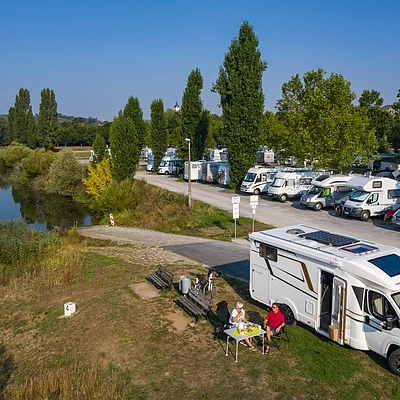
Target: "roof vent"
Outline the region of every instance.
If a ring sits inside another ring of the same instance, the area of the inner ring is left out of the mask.
[[[294,229],[290,229],[286,231],[286,233],[294,235],[298,235],[303,234],[306,232],[301,229],[297,228],[292,228]]]

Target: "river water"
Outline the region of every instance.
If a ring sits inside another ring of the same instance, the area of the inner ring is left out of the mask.
[[[50,195],[46,193],[31,190],[29,187],[21,185],[12,186],[0,179],[0,220],[21,219],[36,230],[47,231],[56,228],[68,228],[75,225],[80,226],[91,225],[91,218],[88,210],[85,206],[75,202],[71,199],[56,195]]]

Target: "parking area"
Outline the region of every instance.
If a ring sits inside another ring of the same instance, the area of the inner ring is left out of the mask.
[[[303,207],[298,200],[281,203],[270,199],[266,196],[260,196],[254,219],[279,227],[302,224],[366,240],[398,247],[400,242],[400,231],[390,224],[383,224],[383,219],[371,219],[365,222],[347,217],[336,217],[333,210],[322,210],[317,212]],[[191,189],[192,197],[227,211],[232,211],[231,197],[240,195],[240,216],[252,218],[252,211],[250,205],[250,196],[236,193],[231,190],[214,185],[192,182]],[[176,178],[169,176],[154,175],[143,171],[138,171],[136,175],[137,179],[143,179],[152,184],[180,193],[188,194],[188,183],[180,181]]]

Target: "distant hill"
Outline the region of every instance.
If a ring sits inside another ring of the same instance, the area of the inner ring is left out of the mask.
[[[58,117],[60,122],[71,122],[77,123],[81,122],[89,124],[97,124],[103,122],[94,117],[80,117],[70,116],[59,113],[58,112]],[[8,115],[6,114],[0,114],[0,119],[3,118],[8,119]],[[37,121],[38,116],[39,115],[35,114],[35,118]]]

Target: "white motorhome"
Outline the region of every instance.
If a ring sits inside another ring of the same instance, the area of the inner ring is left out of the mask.
[[[276,199],[282,202],[286,202],[290,198],[294,198],[303,194],[309,189],[310,189],[312,180],[322,174],[311,171],[306,168],[300,168],[298,169],[293,169],[287,170],[285,169],[277,173],[273,181],[268,188],[268,194],[271,198]]]
[[[322,208],[329,207],[333,207],[337,203],[342,201],[344,202],[348,199],[352,189],[351,189],[345,185],[351,178],[351,176],[341,175],[322,175],[311,181],[312,187],[300,198],[300,203],[308,208],[312,208],[316,211],[320,211]]]
[[[190,177],[192,181],[196,181],[201,180],[202,166],[203,161],[191,161],[190,166]],[[189,163],[187,160],[184,165],[184,178],[185,180],[189,180]]]
[[[346,186],[354,190],[350,195],[343,208],[343,214],[351,217],[360,218],[363,222],[372,216],[378,216],[386,208],[396,203],[397,200],[400,196],[399,183],[392,179],[383,177],[378,177],[370,178],[362,176],[354,176],[347,182]]]
[[[161,162],[158,168],[158,174],[173,175],[179,175],[182,164],[182,160],[174,157],[175,156],[166,156],[164,157],[163,157]]]
[[[400,249],[333,233],[302,225],[250,233],[250,293],[253,299],[269,306],[274,302],[282,303],[288,325],[296,320],[306,325],[341,345],[347,345],[358,350],[371,350],[387,358],[390,370],[400,376]]]
[[[247,171],[246,175],[241,184],[241,192],[257,195],[261,193],[266,193],[270,185],[278,171],[278,168],[274,168],[254,167],[256,168],[251,168]]]

